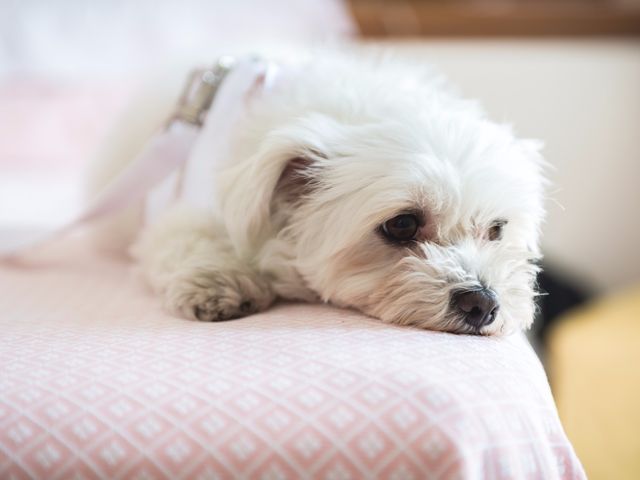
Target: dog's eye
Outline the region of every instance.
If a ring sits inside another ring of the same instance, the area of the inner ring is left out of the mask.
[[[417,233],[419,224],[416,216],[412,214],[401,214],[385,222],[382,226],[382,230],[387,238],[393,241],[408,241],[413,239]]]
[[[503,229],[507,222],[506,220],[497,220],[489,227],[488,234],[488,240],[493,241],[501,240],[503,235]]]

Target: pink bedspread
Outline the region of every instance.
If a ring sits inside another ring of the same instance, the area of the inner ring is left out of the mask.
[[[92,255],[75,242],[54,250],[26,268],[0,266],[0,478],[106,478],[178,479],[183,478],[338,479],[383,478],[398,479],[511,478],[526,479],[584,478],[584,473],[560,425],[542,366],[522,336],[501,339],[460,336],[387,326],[358,314],[323,306],[282,305],[248,319],[209,324],[180,320],[163,313],[156,298],[146,292],[125,263]]]

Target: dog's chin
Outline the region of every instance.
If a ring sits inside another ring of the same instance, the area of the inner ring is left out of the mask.
[[[503,315],[498,313],[495,319],[491,324],[480,327],[470,324],[465,320],[465,316],[456,312],[452,312],[448,321],[447,320],[448,327],[446,331],[453,333],[474,335],[487,336],[506,336],[521,330],[525,327],[509,320]]]
[[[417,305],[409,303],[390,304],[384,301],[377,304],[369,304],[360,308],[363,312],[380,319],[386,323],[414,327],[422,329],[459,334],[486,336],[507,336],[530,327],[530,315],[525,315],[522,322],[507,313],[498,313],[493,322],[488,325],[477,327],[467,322],[464,315],[460,313],[457,309],[451,308],[441,312],[432,310],[431,305]]]

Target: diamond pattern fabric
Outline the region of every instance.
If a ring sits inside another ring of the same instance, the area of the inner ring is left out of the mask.
[[[21,264],[0,266],[0,478],[5,479],[294,479],[307,478],[332,480],[374,478],[395,479],[583,479],[585,475],[561,427],[542,367],[523,336],[480,338],[389,326],[354,312],[316,305],[279,305],[267,312],[244,319],[219,323],[200,323],[174,318],[162,311],[159,300],[146,290],[129,264],[92,253],[80,243],[67,242]]]

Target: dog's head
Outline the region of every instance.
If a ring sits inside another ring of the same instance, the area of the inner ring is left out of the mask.
[[[247,256],[268,249],[268,255],[279,255],[282,271],[295,271],[307,287],[325,301],[357,309],[387,322],[462,333],[499,334],[530,326],[533,317],[538,236],[543,214],[543,181],[537,143],[516,139],[508,128],[490,122],[472,109],[420,108],[398,100],[377,111],[369,102],[365,113],[345,114],[343,107],[335,106],[305,113],[266,129],[256,153],[226,181],[223,202],[226,225],[235,244]]]

